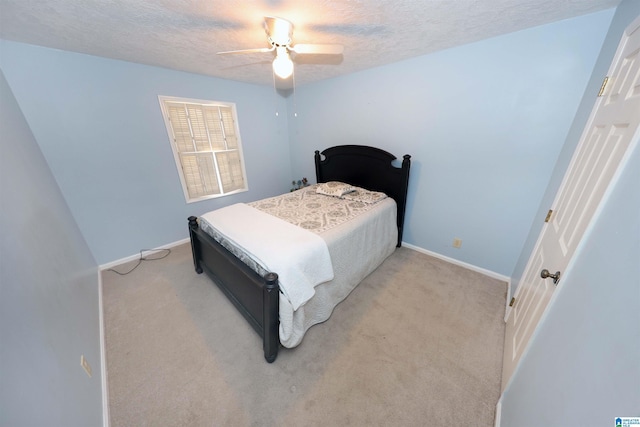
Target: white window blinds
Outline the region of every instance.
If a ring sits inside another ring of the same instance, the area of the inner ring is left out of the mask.
[[[247,190],[246,176],[237,128],[235,110],[232,104],[159,97],[169,136],[187,201],[191,202],[216,197]]]

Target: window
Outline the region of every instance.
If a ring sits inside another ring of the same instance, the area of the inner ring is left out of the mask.
[[[160,96],[159,99],[187,203],[238,193],[248,189],[234,104],[211,101],[194,100]]]

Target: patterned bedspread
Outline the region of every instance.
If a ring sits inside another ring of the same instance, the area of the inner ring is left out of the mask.
[[[358,189],[339,197],[323,195],[316,192],[317,184],[290,193],[250,203],[249,205],[293,224],[318,234],[344,223],[365,212],[369,211],[379,201],[387,197],[382,193]]]
[[[316,193],[318,183],[290,193],[249,203],[250,206],[319,235],[336,226],[344,223],[372,209],[378,201],[388,197],[383,193],[369,191],[358,188],[353,192],[343,195],[342,198]],[[199,217],[200,228],[261,276],[270,271],[229,240],[204,218]]]

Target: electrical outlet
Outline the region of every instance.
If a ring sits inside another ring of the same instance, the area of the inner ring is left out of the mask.
[[[82,367],[85,371],[89,377],[92,377],[92,369],[90,365],[83,355],[81,355],[81,360],[80,362]]]
[[[453,241],[453,247],[456,248],[460,248],[462,244],[462,240],[459,238],[454,238]]]

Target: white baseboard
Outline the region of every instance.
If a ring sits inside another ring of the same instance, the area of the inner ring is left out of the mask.
[[[494,427],[500,427],[501,421],[501,412],[502,396],[501,396],[496,406],[496,411],[495,416]]]
[[[100,271],[109,269],[119,265],[133,261],[137,261],[140,257],[140,253],[138,253],[133,255],[98,266]],[[190,242],[190,238],[186,238],[181,240],[158,247],[146,250],[152,252],[156,250],[168,249]]]
[[[510,287],[511,278],[507,276],[464,262],[439,254],[417,246],[407,243],[403,241],[402,246],[425,254],[442,260],[447,262],[467,269],[473,271],[477,272],[489,277],[502,281],[507,282]]]
[[[109,427],[110,423],[109,410],[109,401],[107,377],[105,338],[105,329],[103,305],[103,289],[101,275],[101,271],[98,271],[99,299],[99,305],[100,349],[101,377],[102,375],[102,397],[103,419],[103,427]]]

